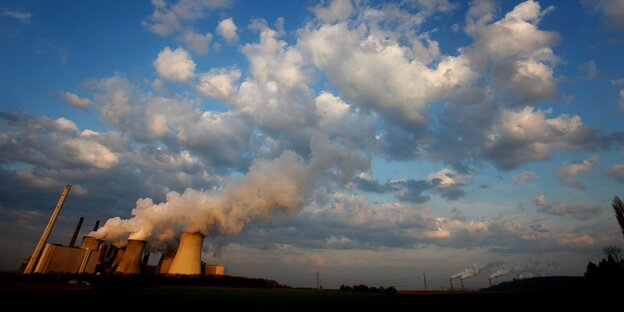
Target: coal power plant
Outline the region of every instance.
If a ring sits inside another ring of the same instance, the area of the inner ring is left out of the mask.
[[[81,217],[70,240],[68,245],[47,242],[48,238],[71,187],[67,185],[32,255],[24,260],[20,272],[26,274],[38,273],[43,274],[59,273],[70,274],[107,274],[137,276],[144,274],[153,274],[190,277],[197,276],[222,276],[226,272],[221,264],[216,265],[206,264],[201,261],[201,252],[204,239],[204,234],[197,232],[180,232],[178,245],[175,253],[163,251],[158,265],[149,265],[148,261],[151,253],[147,248],[147,240],[128,239],[126,245],[122,247],[117,247],[111,243],[88,235],[83,237],[80,247],[74,246],[85,218]],[[93,231],[98,231],[99,219],[94,226]]]

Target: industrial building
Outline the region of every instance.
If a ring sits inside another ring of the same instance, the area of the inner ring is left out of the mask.
[[[160,260],[157,266],[149,266],[148,262],[150,253],[146,251],[147,242],[142,240],[129,239],[126,246],[122,248],[118,248],[113,245],[90,236],[84,236],[80,247],[74,246],[84,218],[81,217],[68,245],[47,243],[47,240],[62,206],[71,186],[67,185],[31,257],[26,257],[20,271],[26,274],[33,273],[58,273],[81,274],[112,273],[122,275],[157,274],[193,276],[219,276],[224,274],[225,268],[221,265],[207,265],[201,262],[201,251],[204,239],[204,235],[198,232],[181,232],[178,247],[175,253],[163,252]],[[93,231],[98,229],[99,221],[97,221]]]

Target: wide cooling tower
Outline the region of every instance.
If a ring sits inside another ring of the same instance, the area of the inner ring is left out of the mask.
[[[129,239],[126,249],[120,262],[115,272],[115,273],[120,274],[141,274],[141,261],[146,243],[146,241],[140,240]]]
[[[201,275],[201,251],[204,239],[204,235],[198,232],[193,233],[187,232],[182,232],[180,238],[179,246],[170,268],[167,274],[174,275]]]

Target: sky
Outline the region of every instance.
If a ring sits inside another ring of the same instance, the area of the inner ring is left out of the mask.
[[[146,239],[155,256],[172,248],[180,231],[199,231],[207,235],[201,260],[224,264],[229,275],[271,278],[293,286],[316,286],[316,271],[325,287],[361,283],[409,289],[424,289],[423,274],[427,277],[429,290],[447,288],[451,276],[465,271],[475,276],[463,282],[468,288],[484,287],[492,273],[499,282],[516,276],[583,275],[588,261],[600,260],[602,247],[624,244],[610,204],[614,196],[623,196],[624,170],[624,4],[618,0],[546,1],[470,1],[434,0],[392,1],[331,1],[155,0],[151,1],[4,1],[0,3],[0,248],[0,270],[16,270],[24,257],[30,255],[66,183],[73,186],[49,241],[66,245],[80,216],[87,218],[80,235],[88,235],[96,219],[104,226],[93,235],[121,245],[129,238]]]

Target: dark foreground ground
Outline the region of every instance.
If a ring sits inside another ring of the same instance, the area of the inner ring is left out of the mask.
[[[476,308],[480,311],[487,310],[517,309],[521,308],[541,309],[554,306],[557,310],[568,309],[577,309],[588,306],[593,310],[598,310],[621,300],[622,292],[592,291],[585,288],[570,288],[547,291],[537,291],[523,290],[519,292],[507,291],[456,291],[452,292],[436,291],[402,291],[392,295],[329,290],[285,288],[238,288],[190,285],[114,285],[109,284],[104,287],[72,282],[41,282],[8,280],[0,281],[0,300],[6,307],[16,303],[18,307],[29,308],[43,307],[48,308],[59,307],[80,309],[81,307],[98,310],[126,310],[131,307],[145,308],[197,307],[208,309],[216,307],[238,310],[245,309],[283,311],[294,311],[309,310],[318,308],[351,311],[392,311],[398,309],[436,309],[430,311],[442,311],[446,308]]]

